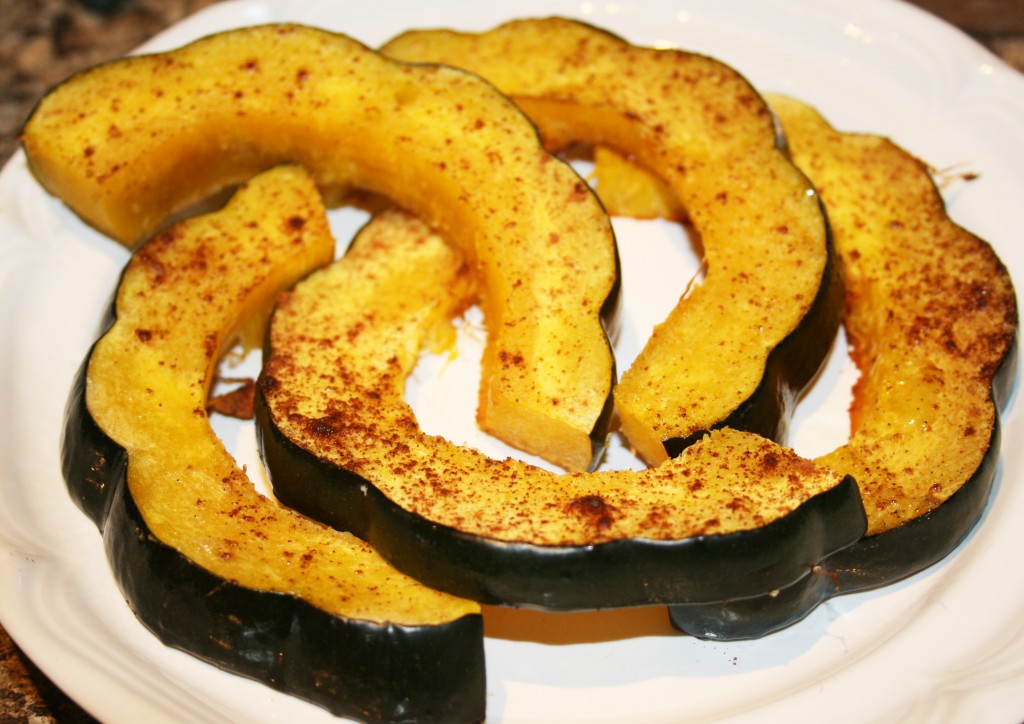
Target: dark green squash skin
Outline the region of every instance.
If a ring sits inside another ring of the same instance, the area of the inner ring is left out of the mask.
[[[845,288],[826,213],[822,205],[822,214],[826,224],[827,259],[818,291],[809,310],[798,326],[769,353],[760,384],[746,400],[724,419],[713,425],[711,429],[731,428],[754,433],[782,445],[786,444],[790,420],[799,397],[819,372],[827,357],[841,323]],[[663,444],[669,457],[676,457],[686,448],[707,434],[708,430],[701,430],[686,436],[664,439]]]
[[[988,447],[977,470],[949,499],[928,513],[891,530],[864,538],[852,545],[831,555],[795,584],[770,595],[764,595],[707,605],[684,605],[669,607],[670,619],[676,628],[696,637],[720,640],[750,639],[787,627],[805,618],[819,605],[836,596],[885,586],[920,572],[944,559],[969,535],[981,518],[987,506],[998,470],[1001,433],[999,412],[1007,405],[1016,375],[1019,343],[1016,334],[993,380],[992,393],[996,416]]]
[[[65,408],[61,444],[62,475],[74,502],[102,531],[112,496],[109,491],[112,483],[125,475],[127,462],[126,451],[108,438],[96,424],[85,404],[85,385],[87,370],[92,351],[91,347],[75,375]],[[97,336],[102,337],[115,322],[115,302],[112,296],[102,317]]]
[[[102,530],[108,514],[108,509],[114,497],[112,490],[118,480],[125,477],[127,468],[127,457],[125,449],[112,442],[96,424],[84,403],[87,360],[76,374],[65,412],[65,423],[61,448],[63,476],[72,498],[78,507]]]
[[[396,568],[436,589],[486,603],[562,611],[690,602],[708,602],[762,593],[790,583],[833,552],[862,537],[867,521],[856,485],[852,478],[813,498],[787,516],[758,529],[672,541],[635,538],[582,546],[550,546],[502,541],[471,534],[431,522],[396,505],[365,479],[314,456],[291,441],[272,423],[263,392],[257,384],[256,411],[258,443],[275,495],[285,504],[327,524],[365,538]]]
[[[247,588],[215,576],[151,535],[127,487],[127,452],[103,433],[90,414],[85,403],[85,374],[88,356],[74,382],[68,405],[62,451],[67,486],[75,502],[100,528],[114,576],[134,613],[164,644],[187,652],[226,671],[257,680],[277,690],[310,701],[338,715],[368,722],[477,722],[485,720],[486,694],[482,615],[474,614],[438,626],[404,626],[336,617],[292,596]]]

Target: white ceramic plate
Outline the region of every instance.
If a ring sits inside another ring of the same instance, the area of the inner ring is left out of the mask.
[[[1019,552],[1024,546],[1024,504],[1021,415],[1012,410],[1005,419],[1004,455],[992,503],[981,525],[953,556],[930,570],[883,590],[834,599],[795,627],[755,642],[708,643],[672,633],[661,611],[559,615],[487,612],[488,712],[489,722],[736,721],[928,721],[1020,722],[1024,717],[1024,577],[1019,576]],[[21,647],[67,692],[103,721],[316,721],[330,718],[322,710],[218,670],[158,643],[131,615],[112,580],[97,531],[68,499],[59,471],[59,434],[68,385],[89,343],[127,253],[86,227],[34,183],[19,153],[0,174],[0,594],[0,619]],[[554,14],[582,17],[639,43],[677,46],[715,55],[741,70],[762,90],[787,92],[814,103],[841,129],[885,133],[936,167],[975,172],[978,180],[952,183],[946,191],[952,217],[994,244],[1019,284],[1024,277],[1019,209],[1024,189],[1024,79],[962,35],[912,7],[882,0],[725,0],[483,3],[467,0],[344,2],[243,0],[213,7],[158,36],[146,49],[169,49],[215,29],[289,18],[343,31],[374,46],[409,26],[444,26],[480,30],[512,17]],[[694,263],[678,230],[663,224],[619,223],[629,318],[637,337],[681,288]],[[795,446],[811,456],[838,444],[845,432],[850,367],[839,346],[822,381],[801,411]],[[469,406],[434,419],[428,384],[413,396],[426,425],[456,435]],[[254,442],[245,425],[223,425],[220,431],[253,471]],[[628,295],[640,273],[644,288],[663,287],[664,300]],[[331,218],[342,239],[359,221],[358,215],[339,213]],[[650,281],[651,267],[666,267],[665,285]]]

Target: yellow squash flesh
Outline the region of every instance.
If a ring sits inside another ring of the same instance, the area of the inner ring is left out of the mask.
[[[333,257],[334,245],[316,188],[302,169],[283,167],[256,177],[239,191],[223,211],[173,226],[139,249],[125,271],[116,302],[117,320],[92,351],[87,374],[86,402],[94,422],[128,454],[128,488],[152,535],[215,575],[242,586],[296,596],[332,614],[361,620],[412,625],[437,624],[479,612],[476,604],[431,590],[395,571],[365,542],[302,517],[258,493],[213,431],[204,406],[220,353],[238,339],[239,330],[249,330],[248,343],[260,343],[260,331],[276,293]]]
[[[282,161],[304,165],[324,191],[337,198],[353,187],[385,195],[424,218],[466,254],[478,274],[488,333],[478,414],[481,427],[515,445],[573,471],[589,468],[594,456],[592,433],[603,443],[602,427],[614,375],[612,356],[599,316],[617,281],[616,251],[610,223],[593,194],[569,166],[545,152],[532,125],[514,104],[476,76],[450,68],[408,65],[389,60],[345,36],[298,25],[269,25],[219,33],[168,53],[127,58],[80,73],[43,98],[26,125],[22,139],[31,168],[42,185],[90,223],[129,246],[157,229],[169,216]]]
[[[439,62],[477,72],[510,96],[537,124],[549,148],[562,149],[579,142],[611,148],[630,157],[662,178],[691,220],[705,252],[707,276],[659,327],[615,390],[615,402],[623,430],[642,457],[653,465],[666,460],[665,439],[690,437],[718,425],[750,398],[763,379],[768,355],[801,324],[823,283],[829,255],[826,224],[813,188],[777,146],[776,130],[765,102],[736,71],[713,59],[680,51],[637,47],[589,25],[558,18],[517,20],[478,35],[438,29],[406,32],[384,45],[381,52],[401,60]],[[680,279],[680,294],[689,281]]]

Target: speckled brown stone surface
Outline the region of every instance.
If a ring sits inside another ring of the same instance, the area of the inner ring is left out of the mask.
[[[48,722],[58,722],[62,724],[86,724],[95,720],[83,711],[52,683],[17,647],[4,630],[0,629],[0,722],[25,722],[33,724],[42,724]]]
[[[0,0],[0,163],[5,162],[16,149],[19,129],[36,102],[50,87],[77,70],[124,54],[161,30],[217,0],[53,0]],[[0,626],[0,722],[76,724],[95,721],[66,697],[15,645],[5,630]],[[1024,71],[1024,4],[1019,0],[915,0],[917,4],[966,30],[1016,69]],[[107,13],[90,10],[89,6],[111,8]]]
[[[0,90],[0,158],[6,160],[16,148],[20,127],[37,100],[51,87],[79,69],[123,55],[166,27],[211,4],[215,0],[138,0],[122,2],[118,11],[106,14],[88,10],[85,3],[74,0],[0,0]]]

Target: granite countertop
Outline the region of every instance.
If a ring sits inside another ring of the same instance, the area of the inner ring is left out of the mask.
[[[19,128],[37,100],[56,83],[77,70],[125,54],[162,29],[218,0],[0,0],[0,17],[4,18],[0,34],[0,163],[4,162],[16,151]],[[18,648],[0,626],[0,720],[5,722],[62,723],[89,722],[93,719],[65,696]],[[1018,0],[914,0],[919,5],[963,29],[1018,70],[1024,72],[1024,4]]]

